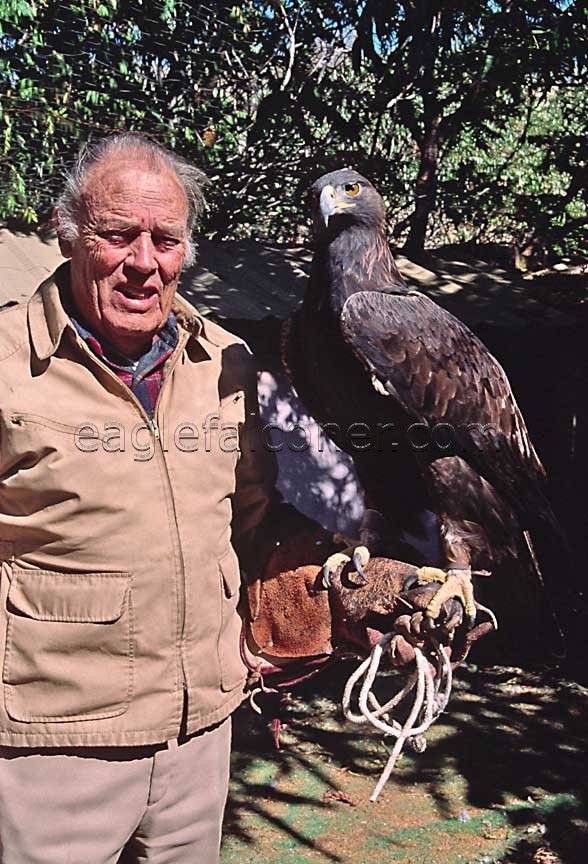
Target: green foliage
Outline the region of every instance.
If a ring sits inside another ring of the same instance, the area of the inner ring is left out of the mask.
[[[217,107],[225,81],[219,49],[228,33],[235,52],[241,37],[233,32],[228,9],[211,15],[208,6],[171,0],[84,0],[55,4],[42,0],[36,2],[0,2],[0,106],[2,123],[1,186],[3,190],[0,219],[16,215],[29,220],[33,210],[41,219],[49,213],[61,183],[61,174],[80,145],[88,138],[115,130],[137,129],[193,157],[197,155],[198,130],[206,127],[208,114]]]
[[[527,0],[496,3],[486,2],[429,0],[416,4],[408,0],[383,4],[377,0],[367,0],[357,22],[357,37],[352,48],[355,69],[371,69],[377,78],[376,101],[394,106],[395,118],[408,129],[418,149],[419,165],[415,186],[415,210],[400,228],[409,228],[408,241],[417,248],[423,245],[429,218],[443,198],[443,186],[438,186],[447,161],[458,161],[460,168],[453,180],[458,184],[470,175],[461,159],[461,145],[471,136],[481,155],[496,144],[496,138],[513,135],[512,123],[522,111],[529,114],[539,97],[543,99],[556,88],[570,88],[585,82],[588,33],[586,10],[565,0]],[[505,178],[497,173],[496,178],[499,187]]]
[[[215,4],[177,0],[73,0],[55,5],[46,0],[0,0],[0,219],[33,222],[46,219],[61,185],[61,177],[77,148],[90,137],[125,129],[141,130],[199,163],[215,182],[205,229],[226,236],[269,236],[290,240],[303,234],[305,190],[315,175],[349,163],[373,179],[388,200],[397,237],[436,243],[471,239],[541,243],[562,252],[580,249],[586,217],[586,98],[583,92],[588,21],[585,10],[564,0],[525,0],[521,2],[366,0],[362,5],[350,0],[244,0]]]
[[[436,216],[437,242],[469,241],[515,243],[521,248],[532,246],[536,254],[551,250],[556,254],[588,254],[586,226],[588,222],[587,192],[588,154],[585,119],[588,108],[586,93],[573,87],[555,89],[522,107],[502,126],[495,122],[488,122],[483,130],[464,129],[457,143],[444,160],[440,181],[439,206]]]

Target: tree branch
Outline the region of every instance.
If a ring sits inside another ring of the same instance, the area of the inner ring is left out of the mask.
[[[280,91],[285,91],[291,79],[295,60],[297,46],[296,39],[296,30],[298,25],[300,14],[300,9],[297,11],[295,20],[293,25],[291,24],[283,2],[280,1],[277,5],[282,16],[287,33],[290,41],[289,48],[289,55],[288,66],[280,87]]]

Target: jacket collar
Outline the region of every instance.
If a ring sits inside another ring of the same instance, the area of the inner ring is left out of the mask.
[[[63,306],[60,287],[69,286],[69,262],[64,262],[52,275],[41,284],[28,303],[28,321],[31,340],[35,353],[40,360],[45,360],[52,356],[58,348],[63,334],[66,329],[73,326]]]
[[[29,329],[32,345],[39,360],[46,360],[57,351],[64,332],[68,328],[75,332],[73,325],[64,307],[64,300],[70,292],[70,268],[69,261],[65,261],[52,275],[42,283],[28,302],[28,317]],[[203,320],[194,307],[176,293],[173,306],[173,311],[179,324],[196,340],[202,335],[206,338]]]
[[[204,321],[201,316],[191,304],[178,294],[176,292],[172,309],[179,325],[188,331],[193,337],[197,338],[204,334],[205,337],[204,328]]]

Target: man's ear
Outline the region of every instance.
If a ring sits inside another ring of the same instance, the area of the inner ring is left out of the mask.
[[[52,216],[52,222],[56,229],[58,242],[61,253],[65,258],[72,258],[72,245],[71,241],[64,239],[60,232],[60,225],[59,210],[56,206],[53,211]]]

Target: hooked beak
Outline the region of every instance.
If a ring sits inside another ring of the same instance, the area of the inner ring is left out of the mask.
[[[355,203],[343,201],[339,199],[337,192],[333,186],[328,183],[321,192],[319,202],[320,210],[325,227],[328,227],[329,221],[332,216],[337,214],[346,209],[355,207]]]

